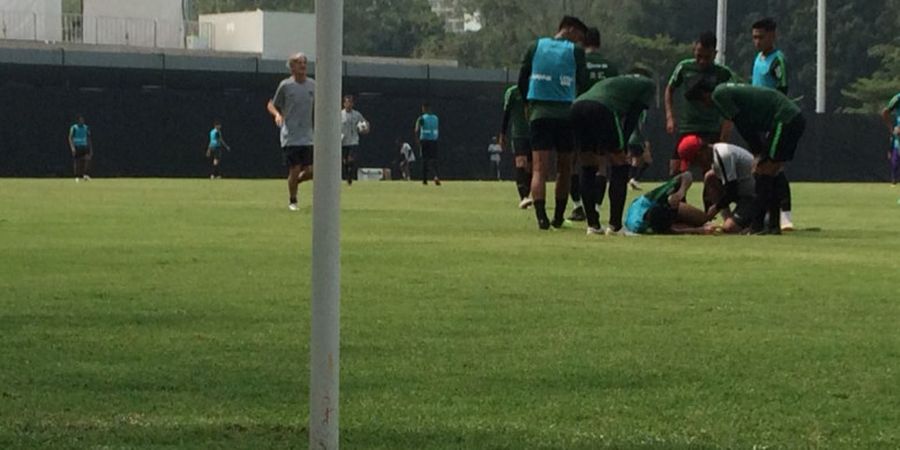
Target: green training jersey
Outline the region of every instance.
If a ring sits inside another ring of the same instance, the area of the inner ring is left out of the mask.
[[[640,116],[637,125],[629,138],[627,146],[632,147],[643,147],[646,140],[644,133],[644,127],[646,123],[647,117],[647,111],[643,111]]]
[[[589,83],[591,86],[602,80],[620,75],[619,74],[617,67],[612,63],[606,59],[598,52],[587,52],[585,56],[586,60],[586,67],[588,75]]]
[[[715,108],[704,104],[700,101],[688,101],[684,95],[687,91],[701,81],[711,82],[715,85],[731,81],[735,81],[736,77],[728,67],[718,64],[714,64],[702,71],[696,61],[692,58],[681,61],[675,68],[668,82],[673,91],[673,106],[677,125],[679,133],[720,133],[722,120]]]
[[[638,75],[626,75],[608,78],[599,82],[575,100],[577,101],[595,101],[603,104],[619,116],[623,118],[633,111],[647,109],[652,101],[655,89],[655,83],[649,78]]]
[[[528,121],[525,115],[525,102],[517,86],[514,85],[508,88],[505,93],[504,100],[504,113],[509,115],[508,130],[508,136],[513,139],[528,138],[530,135],[530,129]]]
[[[764,87],[733,83],[727,83],[717,87],[712,95],[713,102],[724,117],[737,122],[742,126],[763,132],[774,129],[777,123],[787,123],[801,113],[800,108],[789,98],[775,89]]]
[[[887,110],[896,114],[900,116],[900,93],[896,94],[889,102],[886,108]]]
[[[567,102],[537,101],[531,101],[526,103],[528,104],[528,119],[530,122],[540,119],[568,119],[570,115],[570,110],[571,104]],[[584,92],[588,86],[588,76],[586,68],[585,51],[580,45],[575,45],[574,53],[576,78],[576,90],[577,94]],[[532,65],[539,41],[535,41],[529,48],[523,57],[522,64],[523,70],[527,70],[530,79]],[[520,83],[520,91],[525,87]],[[528,94],[523,92],[523,98]]]

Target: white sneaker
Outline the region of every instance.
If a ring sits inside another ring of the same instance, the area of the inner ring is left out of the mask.
[[[80,183],[82,179],[77,177],[75,179],[76,183]]]
[[[601,236],[599,235],[604,235],[606,234],[606,230],[602,225],[598,228],[596,228],[588,226],[586,229],[586,235],[591,236],[596,235]]]
[[[299,206],[295,203],[290,203],[288,207],[289,210],[292,211],[299,211]]]
[[[642,191],[642,187],[638,181],[633,178],[629,180],[629,186],[634,190],[638,191]]]
[[[780,227],[782,231],[794,231],[794,224],[792,223],[792,219],[791,212],[782,211],[780,218]]]
[[[88,175],[84,175],[83,178],[84,181],[90,181],[91,179],[92,178]]]
[[[521,200],[518,206],[519,206],[520,209],[528,209],[533,203],[533,199],[529,198],[531,197],[525,197],[527,198]]]
[[[605,234],[608,236],[615,236],[634,237],[641,236],[637,233],[632,232],[624,226],[615,232],[612,228],[607,228]]]

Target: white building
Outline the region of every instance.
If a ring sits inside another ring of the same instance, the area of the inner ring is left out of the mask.
[[[42,41],[62,41],[62,0],[0,0],[0,38],[7,39]]]
[[[187,28],[183,0],[83,0],[83,42],[97,44],[169,48],[183,48],[189,31]]]
[[[429,0],[432,11],[444,20],[446,30],[455,33],[459,33],[473,31],[477,31],[482,28],[480,12],[468,12],[464,11],[459,0]]]
[[[200,15],[199,20],[201,28],[208,26],[212,28],[214,39],[212,49],[218,51],[259,53],[263,59],[285,60],[291,55],[298,52],[304,52],[312,62],[316,58],[316,42],[315,37],[316,23],[315,14],[307,14],[256,10],[256,11]]]

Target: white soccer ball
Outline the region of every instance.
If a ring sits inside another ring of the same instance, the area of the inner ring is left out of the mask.
[[[368,122],[366,121],[359,121],[357,125],[358,132],[361,134],[368,134],[370,130],[370,126]]]

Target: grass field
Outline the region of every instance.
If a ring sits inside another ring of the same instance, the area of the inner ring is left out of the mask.
[[[347,449],[709,449],[900,448],[900,211],[899,192],[885,185],[797,184],[794,188],[796,225],[823,229],[777,237],[586,237],[581,228],[539,233],[530,212],[518,211],[511,183],[447,183],[442,187],[397,183],[358,183],[343,196],[343,262],[341,440]],[[306,448],[311,223],[308,187],[301,192],[302,213],[288,212],[283,181],[135,180],[4,180],[0,187],[0,448]]]

